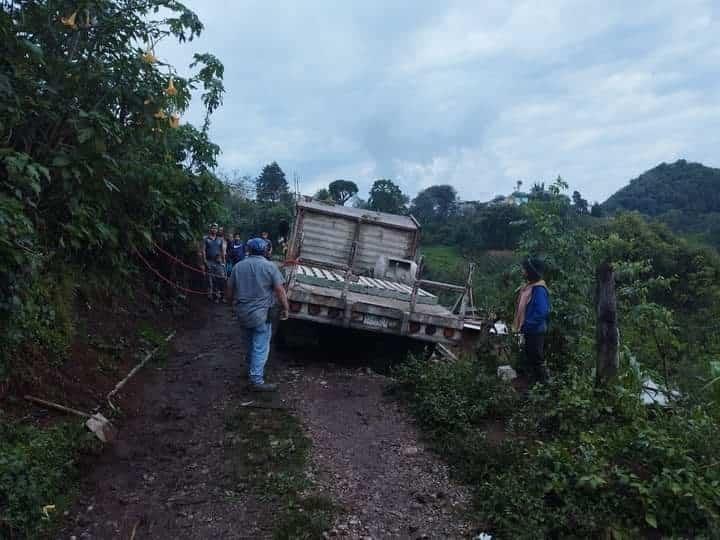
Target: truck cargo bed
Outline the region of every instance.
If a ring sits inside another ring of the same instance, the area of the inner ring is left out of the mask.
[[[383,279],[378,279],[361,276],[355,281],[351,281],[349,288],[350,292],[370,295],[379,297],[392,298],[409,302],[412,294],[412,287],[406,284]],[[345,279],[341,272],[304,265],[297,266],[296,281],[300,283],[343,290]],[[437,296],[418,288],[417,304],[438,304]]]

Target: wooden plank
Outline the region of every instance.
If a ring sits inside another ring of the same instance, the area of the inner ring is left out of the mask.
[[[446,283],[439,282],[428,280],[419,280],[419,285],[424,286],[435,287],[450,290],[461,292],[465,292],[465,287]]]

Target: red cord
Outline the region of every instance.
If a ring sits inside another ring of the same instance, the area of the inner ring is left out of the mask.
[[[206,295],[208,291],[198,291],[185,288],[173,282],[169,279],[163,275],[150,264],[140,253],[136,248],[135,252],[138,256],[144,263],[147,267],[150,270],[158,277],[163,281],[183,292],[190,294]]]
[[[206,274],[205,271],[187,264],[162,248],[156,243],[153,241],[152,243],[155,248],[163,254],[165,255],[182,266],[186,268],[202,274]],[[227,277],[214,274],[210,274],[217,277],[225,279]]]

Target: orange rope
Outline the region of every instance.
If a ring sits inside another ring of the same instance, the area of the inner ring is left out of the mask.
[[[183,292],[190,294],[206,295],[208,291],[198,291],[185,288],[172,281],[163,275],[148,262],[140,253],[135,247],[134,251],[146,266],[151,271],[159,278],[170,285]]]
[[[190,265],[186,263],[180,259],[176,257],[162,248],[156,243],[153,241],[152,243],[155,248],[163,254],[172,260],[178,263],[182,266],[186,268],[202,274],[207,274],[207,272],[196,267]],[[209,274],[211,275],[225,279],[228,277],[215,274]]]

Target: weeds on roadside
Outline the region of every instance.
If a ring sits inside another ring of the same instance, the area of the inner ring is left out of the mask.
[[[306,474],[311,444],[310,440],[305,436],[297,419],[285,411],[273,409],[253,409],[237,407],[226,418],[225,426],[226,430],[225,446],[228,452],[229,475],[234,481],[233,489],[244,486],[252,489],[258,498],[277,503],[282,509],[274,524],[273,537],[279,540],[288,539],[311,539],[320,538],[323,532],[330,528],[336,509],[331,500],[315,495],[310,495],[313,486]]]
[[[51,530],[73,499],[78,477],[77,462],[82,452],[97,447],[93,439],[78,422],[70,422],[47,429],[40,429],[33,426],[22,426],[0,423],[0,538],[36,538]]]
[[[434,446],[450,464],[459,480],[474,489],[478,521],[490,524],[493,533],[506,538],[588,537],[636,538],[651,535],[700,538],[719,538],[720,524],[720,427],[708,407],[680,403],[671,408],[648,408],[640,403],[638,374],[626,368],[613,389],[597,390],[589,374],[572,368],[546,386],[536,386],[525,403],[508,396],[509,385],[488,374],[479,364],[463,360],[455,363],[434,364],[411,361],[397,370],[399,390]],[[504,441],[492,440],[486,436],[487,419],[500,419],[505,425]]]

